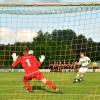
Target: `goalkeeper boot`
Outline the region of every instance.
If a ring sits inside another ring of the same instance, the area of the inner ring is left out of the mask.
[[[56,92],[62,94],[63,94],[65,93],[58,88],[56,88]]]
[[[33,92],[33,90],[32,89],[28,89],[26,86],[22,87],[26,90],[28,91],[26,92]]]
[[[33,89],[32,88],[27,90],[30,92],[33,92]]]

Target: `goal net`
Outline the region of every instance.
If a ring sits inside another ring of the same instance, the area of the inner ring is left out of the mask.
[[[92,62],[96,61],[94,62],[100,61],[100,2],[89,2],[85,3],[38,3],[28,4],[16,3],[0,4],[0,72],[4,71],[5,72],[11,71],[19,72],[24,70],[21,70],[21,65],[19,65],[14,71],[11,66],[12,62],[11,53],[16,52],[21,57],[22,53],[24,47],[28,47],[29,49],[34,51],[34,54],[37,58],[38,59],[40,55],[44,55],[47,57],[41,67],[40,65],[40,70],[43,71],[45,76],[52,81],[59,87],[64,91],[64,94],[57,94],[53,91],[47,87],[47,88],[41,83],[36,81],[32,81],[32,83],[34,90],[36,90],[33,94],[29,94],[25,92],[22,88],[23,84],[18,81],[21,81],[21,77],[24,73],[14,73],[11,78],[10,75],[13,73],[9,73],[9,78],[4,78],[9,80],[9,85],[3,85],[7,91],[7,95],[4,91],[1,92],[0,97],[3,100],[37,100],[51,100],[49,99],[56,100],[61,100],[59,99],[65,100],[65,98],[68,98],[68,100],[86,100],[86,99],[90,100],[92,97],[90,90],[88,91],[88,95],[83,91],[81,90],[84,94],[79,93],[76,88],[81,89],[81,87],[75,86],[73,86],[69,87],[73,79],[75,74],[73,71],[77,70],[77,69],[74,63],[79,60],[79,58],[80,50],[84,50],[87,56],[91,58]],[[100,96],[96,96],[96,92],[95,94],[95,98],[93,95],[94,100],[100,99]],[[68,72],[73,72],[72,75]],[[14,80],[15,77],[19,80]],[[14,85],[13,86],[13,81],[14,81]]]

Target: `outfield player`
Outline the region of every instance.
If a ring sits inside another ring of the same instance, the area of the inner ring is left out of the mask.
[[[27,89],[31,92],[32,92],[32,87],[29,82],[31,80],[34,78],[35,79],[41,81],[45,84],[52,88],[52,89],[56,89],[54,90],[59,91],[59,87],[58,89],[57,86],[50,81],[49,81],[43,76],[42,72],[39,71],[39,65],[40,67],[45,58],[45,57],[43,54],[39,59],[39,61],[37,60],[35,56],[32,55],[32,51],[31,54],[27,48],[26,47],[23,51],[23,56],[20,57],[16,56],[16,53],[13,53],[12,56],[13,60],[13,64],[12,65],[14,69],[18,64],[20,64],[21,63],[23,68],[25,71],[24,82],[24,86],[28,88]]]
[[[75,64],[81,66],[79,69],[75,79],[74,79],[73,83],[80,82],[83,80],[84,73],[86,73],[88,69],[89,65],[91,62],[90,58],[86,56],[85,57],[84,51],[81,51],[80,54],[80,58],[78,63]]]

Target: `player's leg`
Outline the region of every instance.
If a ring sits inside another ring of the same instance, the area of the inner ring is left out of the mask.
[[[79,82],[80,78],[80,74],[82,73],[78,72],[75,79],[74,79],[73,83],[75,83]]]
[[[38,72],[35,76],[36,79],[43,82],[44,84],[55,90],[57,91],[55,92],[63,93],[55,84],[45,78],[41,72]]]
[[[84,76],[84,73],[81,73],[80,76],[80,81],[82,81]]]
[[[84,77],[84,74],[87,72],[88,68],[83,68],[83,69],[80,75],[80,81],[82,81]]]
[[[37,73],[35,78],[40,81],[41,81],[46,85],[47,85],[53,89],[57,89],[57,86],[50,81],[45,78],[41,72],[39,72]]]
[[[46,85],[47,85],[53,89],[57,91],[55,92],[63,93],[55,84],[45,78],[44,77],[41,81]]]
[[[75,79],[74,79],[73,83],[81,82],[80,81],[80,80],[83,70],[82,66],[81,68],[79,68],[78,72]]]
[[[88,68],[85,68],[81,67],[78,72],[75,79],[74,79],[73,83],[79,82],[83,81],[84,74],[87,72]]]
[[[32,91],[32,87],[29,82],[31,79],[32,81],[32,76],[24,76],[24,86],[28,88],[27,89],[31,92]]]
[[[57,89],[57,86],[50,81],[45,78],[44,77],[41,81],[45,84],[52,88],[53,89]]]

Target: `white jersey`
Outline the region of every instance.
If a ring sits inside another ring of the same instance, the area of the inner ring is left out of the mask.
[[[84,57],[79,59],[79,63],[80,63],[82,67],[88,67],[88,65],[90,62],[91,61],[89,57],[85,56]]]

